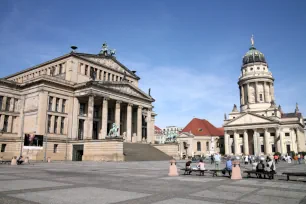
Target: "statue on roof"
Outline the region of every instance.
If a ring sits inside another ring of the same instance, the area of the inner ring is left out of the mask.
[[[100,52],[100,54],[104,54],[105,56],[108,55],[108,46],[106,42],[104,42],[102,46],[102,48]]]
[[[254,47],[254,35],[252,33],[251,40],[251,46]]]
[[[299,112],[298,103],[296,103],[295,113],[298,113]]]
[[[227,120],[227,116],[225,112],[224,115],[224,120]]]
[[[110,49],[110,55],[113,56],[116,54],[116,49]]]
[[[148,93],[149,96],[151,96],[151,88],[149,88]]]
[[[238,112],[238,110],[236,104],[234,104],[234,108],[233,106],[232,112]]]
[[[276,108],[276,105],[274,100],[271,100],[271,104],[270,108]]]
[[[126,76],[127,76],[126,71],[124,71],[124,75],[122,81],[127,81]]]

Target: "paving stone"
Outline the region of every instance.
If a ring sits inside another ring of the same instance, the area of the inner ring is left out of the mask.
[[[270,196],[258,195],[250,195],[240,200],[242,201],[256,203],[258,203],[263,204],[261,203],[270,204],[298,204],[300,200],[300,199],[287,198],[281,197]]]
[[[125,173],[119,173],[117,174],[108,174],[111,176],[126,177],[132,177],[130,176],[135,177],[151,177],[151,175],[139,174]]]
[[[12,197],[16,197],[22,199],[35,202],[47,204],[87,204],[106,204],[118,202],[149,196],[150,194],[137,193],[133,192],[115,190],[111,190],[103,188],[87,187],[82,188],[77,188],[56,190],[35,192],[28,193],[16,194],[12,195]]]
[[[172,198],[174,199],[170,199],[158,202],[152,203],[155,204],[220,204],[222,203],[211,202],[207,201],[195,200],[188,199],[176,198]]]
[[[206,182],[217,181],[221,181],[225,179],[217,178],[205,178],[200,176],[196,177],[183,177],[177,176],[179,177],[167,177],[161,178],[159,179],[168,180],[172,180],[181,181],[186,182],[184,181],[199,182]]]
[[[0,176],[0,180],[14,179],[17,179],[21,177],[14,176],[2,175],[0,175]]]
[[[239,198],[244,195],[243,193],[235,192],[220,191],[214,190],[207,190],[199,192],[190,195],[193,196],[209,198],[222,199],[231,200],[235,200]]]
[[[221,191],[232,192],[244,193],[247,193],[257,190],[257,188],[244,187],[236,186],[222,185],[215,188]]]
[[[3,191],[19,190],[26,189],[40,188],[53,187],[66,186],[70,186],[70,184],[66,184],[62,183],[48,181],[34,180],[3,180],[1,181],[0,182],[0,192]]]
[[[255,193],[258,195],[275,196],[289,198],[299,198],[301,199],[305,197],[306,195],[306,193],[304,192],[289,191],[281,189],[279,190],[266,189],[262,189]]]

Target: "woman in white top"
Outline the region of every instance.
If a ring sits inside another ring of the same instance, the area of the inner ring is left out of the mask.
[[[201,161],[197,164],[197,168],[200,170],[205,170],[205,168],[204,163],[202,159],[199,160]]]
[[[245,165],[249,164],[248,163],[248,158],[247,154],[244,158]]]

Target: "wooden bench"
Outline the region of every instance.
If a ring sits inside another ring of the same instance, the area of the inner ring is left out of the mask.
[[[221,170],[217,169],[213,169],[209,171],[212,172],[213,177],[218,176],[218,172],[219,173],[223,171],[224,171],[224,169],[219,169]],[[225,169],[225,174],[227,171],[230,177],[232,172],[231,170],[229,171],[230,170],[226,170]]]
[[[191,175],[192,172],[200,172],[200,174],[198,175],[203,176],[204,176],[204,172],[209,171],[207,170],[202,170],[196,169],[192,169],[182,168],[184,169],[180,169],[184,171],[184,175]]]
[[[11,164],[11,160],[2,160],[1,159],[0,164]]]
[[[248,170],[250,171],[245,171],[243,172],[248,174],[247,177],[250,178],[251,178],[251,174],[255,174],[258,179],[258,175],[263,175],[265,179],[266,175],[267,175],[269,179],[274,179],[274,174],[276,174],[276,172],[269,172],[267,171],[259,172],[252,170]]]
[[[287,177],[287,181],[289,181],[289,177],[292,176],[299,176],[306,177],[306,173],[304,172],[283,172],[282,174],[286,175]]]

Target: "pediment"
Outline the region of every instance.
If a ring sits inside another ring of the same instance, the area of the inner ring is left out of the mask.
[[[234,119],[225,125],[227,126],[230,125],[242,125],[249,124],[266,123],[270,123],[275,121],[271,119],[263,116],[255,115],[257,114],[246,113],[235,119]]]
[[[192,138],[195,136],[191,133],[185,132],[182,133],[181,132],[177,138]]]
[[[126,72],[126,75],[132,77],[136,77],[130,73],[130,70],[129,70],[121,64],[111,58],[92,57],[85,57],[86,59],[102,65],[105,67],[115,70],[122,73]]]
[[[100,84],[105,88],[109,89],[110,90],[114,90],[112,91],[119,92],[125,94],[134,96],[145,99],[145,100],[149,100],[154,101],[154,99],[150,96],[148,95],[138,88],[128,83],[124,84],[119,84],[121,83],[115,84],[102,84],[104,83]]]

